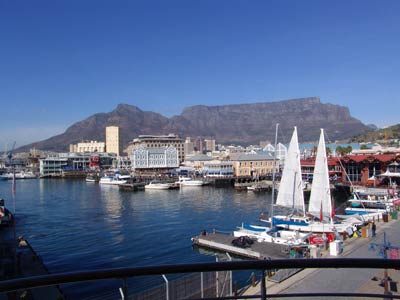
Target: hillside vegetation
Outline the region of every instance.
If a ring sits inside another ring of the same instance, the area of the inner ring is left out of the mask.
[[[350,139],[351,142],[367,143],[368,142],[386,142],[390,141],[399,140],[400,138],[400,124],[398,124],[383,129],[373,130],[357,135]]]

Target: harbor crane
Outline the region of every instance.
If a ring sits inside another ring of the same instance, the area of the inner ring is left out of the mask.
[[[14,151],[16,143],[16,141],[14,141],[13,146],[12,145],[11,150],[6,153],[7,161],[8,165],[11,166],[12,164],[13,151]]]

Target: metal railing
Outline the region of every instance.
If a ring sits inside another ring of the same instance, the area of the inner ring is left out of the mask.
[[[321,259],[289,259],[240,261],[208,263],[188,264],[125,268],[117,268],[91,271],[54,274],[9,280],[0,282],[0,293],[5,292],[10,292],[25,289],[30,289],[64,284],[113,279],[120,279],[123,283],[123,287],[124,298],[128,299],[126,283],[127,278],[139,276],[146,276],[168,274],[175,274],[194,273],[218,271],[259,270],[261,275],[260,288],[260,295],[244,296],[234,295],[216,298],[195,298],[198,299],[265,299],[269,298],[312,297],[323,297],[327,296],[344,297],[376,297],[392,299],[400,299],[400,296],[395,295],[363,293],[311,293],[313,292],[303,293],[267,294],[266,285],[266,275],[269,270],[301,268],[302,269],[315,268],[323,268],[370,269],[400,269],[400,260],[396,259],[376,259],[325,258]]]

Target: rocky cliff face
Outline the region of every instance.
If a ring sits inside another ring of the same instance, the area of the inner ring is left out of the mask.
[[[321,103],[319,99],[315,97],[274,102],[217,106],[196,106],[185,108],[181,115],[167,118],[157,113],[142,111],[137,107],[121,103],[113,112],[96,114],[69,127],[65,133],[46,140],[22,147],[20,150],[27,149],[34,147],[38,149],[67,151],[69,144],[75,143],[85,140],[92,140],[105,141],[105,127],[113,125],[120,127],[121,139],[124,147],[134,138],[141,134],[163,134],[174,133],[184,137],[189,136],[194,137],[213,138],[219,143],[258,144],[260,140],[274,140],[276,122],[280,124],[279,128],[280,134],[283,138],[282,142],[288,142],[294,126],[298,126],[299,142],[316,141],[319,135],[319,129],[324,128],[330,141],[347,138],[366,131],[368,127],[350,115],[348,108],[341,106]]]

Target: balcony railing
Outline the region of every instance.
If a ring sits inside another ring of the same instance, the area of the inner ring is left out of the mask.
[[[266,275],[269,270],[286,269],[331,268],[336,269],[340,268],[351,269],[400,269],[400,259],[355,259],[343,258],[325,259],[292,259],[237,261],[229,262],[206,263],[171,265],[128,268],[117,268],[91,271],[54,274],[1,281],[0,284],[0,293],[31,289],[56,285],[114,279],[120,279],[123,283],[122,293],[125,299],[128,299],[128,293],[126,283],[128,278],[140,276],[192,273],[220,271],[258,270],[261,276],[260,285],[260,294],[256,295],[246,296],[234,295],[216,298],[189,298],[193,299],[256,299],[302,297],[306,298],[311,297],[353,297],[368,298],[375,297],[391,299],[400,299],[400,296],[381,293],[372,294],[368,293],[330,292],[326,293],[317,292],[274,294],[268,294],[266,287]]]

